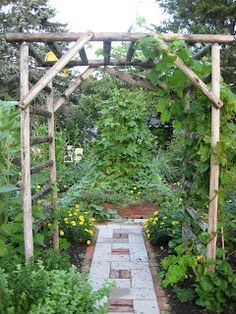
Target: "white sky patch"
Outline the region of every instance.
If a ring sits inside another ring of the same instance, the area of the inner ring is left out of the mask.
[[[131,25],[133,25],[138,17],[144,17],[148,24],[160,25],[160,24],[164,19],[163,11],[159,7],[155,0],[66,0],[50,0],[49,2],[52,7],[56,9],[57,13],[56,21],[63,23],[67,23],[70,31],[75,32],[84,32],[88,30],[95,32],[126,32]]]

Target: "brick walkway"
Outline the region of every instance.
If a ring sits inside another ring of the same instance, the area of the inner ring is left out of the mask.
[[[154,286],[148,260],[148,256],[145,244],[142,225],[134,224],[110,224],[97,226],[99,231],[89,275],[89,280],[95,290],[100,288],[103,282],[108,279],[112,280],[116,283],[116,287],[109,297],[109,314],[160,314],[159,310]]]

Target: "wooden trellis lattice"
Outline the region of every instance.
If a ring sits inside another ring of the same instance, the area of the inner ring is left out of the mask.
[[[28,261],[33,255],[32,208],[32,201],[53,190],[53,207],[56,208],[56,190],[51,188],[56,184],[55,144],[54,123],[54,114],[79,87],[82,82],[86,79],[99,67],[104,66],[104,71],[131,84],[151,90],[159,88],[168,89],[167,85],[161,82],[158,86],[154,86],[148,81],[127,73],[121,72],[110,67],[135,66],[150,68],[153,64],[151,60],[138,61],[133,59],[136,41],[147,36],[153,36],[152,34],[138,33],[94,33],[90,32],[84,33],[10,33],[5,35],[7,42],[21,42],[20,57],[21,62],[20,69],[21,73],[20,82],[21,99],[18,105],[21,112],[21,140],[22,154],[21,154],[24,225],[25,256]],[[178,39],[193,43],[206,43],[205,47],[198,52],[194,57],[198,59],[211,49],[212,53],[212,90],[178,57],[176,57],[175,64],[189,79],[212,103],[212,112],[211,145],[213,149],[219,140],[220,132],[220,109],[223,104],[220,98],[220,44],[231,43],[236,40],[233,35],[194,34],[190,35],[176,34],[160,34],[159,45],[169,54],[173,55],[166,42]],[[219,167],[215,157],[212,151],[211,158],[210,185],[210,199],[208,219],[208,231],[211,236],[207,249],[207,257],[215,259],[216,251],[217,213],[218,207]],[[76,66],[89,66],[55,102],[53,99],[53,88],[52,84],[53,78],[66,66],[70,68]],[[48,120],[48,135],[43,137],[30,139],[30,113],[45,116]],[[49,142],[49,160],[42,164],[31,167],[30,162],[30,145],[42,143]],[[46,184],[42,192],[32,196],[30,175],[47,167],[50,167],[50,184]],[[29,90],[28,91],[29,81],[28,58],[29,54],[34,57],[40,67],[49,68],[40,80]],[[98,41],[103,42],[104,60],[89,60],[86,53],[85,44],[90,41]],[[111,49],[113,41],[129,42],[129,46],[127,51],[126,58],[118,60],[111,58]],[[45,61],[33,46],[32,42],[43,42],[47,44],[57,57],[58,61]],[[30,109],[30,104],[43,89],[47,94],[47,107],[42,109]],[[63,56],[56,42],[72,42],[76,42]],[[58,221],[54,222],[55,229],[53,239],[55,249],[59,250]],[[72,60],[79,53],[80,59]]]

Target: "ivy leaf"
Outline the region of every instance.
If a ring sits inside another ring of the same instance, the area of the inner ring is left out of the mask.
[[[171,116],[169,112],[167,111],[165,111],[161,113],[161,115],[160,119],[162,123],[164,123],[170,120]]]

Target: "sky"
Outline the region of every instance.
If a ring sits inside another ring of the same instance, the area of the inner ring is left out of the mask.
[[[140,17],[144,17],[147,23],[150,24],[159,25],[164,18],[162,10],[158,6],[155,0],[65,0],[50,0],[49,2],[52,7],[56,9],[57,13],[56,21],[63,23],[68,23],[69,31],[76,32],[85,32],[88,30],[95,32],[126,32],[131,25],[135,24],[136,19]]]

